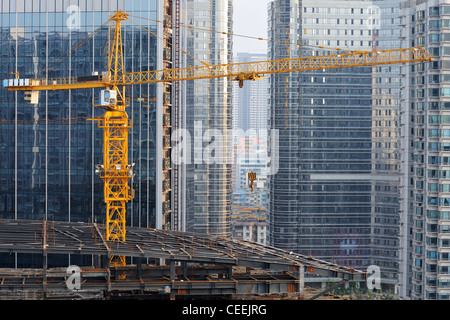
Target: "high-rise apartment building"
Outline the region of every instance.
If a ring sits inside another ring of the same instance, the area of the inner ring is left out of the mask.
[[[391,286],[398,282],[398,155],[395,151],[398,135],[398,85],[394,68],[359,67],[270,76],[270,129],[279,129],[279,172],[274,176],[269,177],[269,196],[268,235],[270,244],[358,268],[374,264],[381,268],[383,285]],[[370,51],[376,48],[386,47],[397,48],[395,31],[398,27],[398,9],[387,1],[365,1],[343,0],[339,1],[303,0],[300,7],[298,2],[278,0],[269,5],[269,38],[279,41],[269,45],[269,58],[296,56],[321,55],[336,53],[333,49]],[[300,49],[298,41],[308,46]],[[285,45],[286,41],[294,44]]]
[[[410,84],[410,73],[413,67],[409,66],[401,70],[401,79],[400,101],[401,105],[400,114],[400,135],[401,139],[400,144],[401,159],[400,164],[400,199],[399,203],[400,225],[400,248],[399,257],[401,262],[400,269],[400,295],[406,298],[411,297],[412,291],[413,245],[413,213],[414,209],[413,198],[414,198],[413,187],[415,184],[413,179],[414,173],[414,155],[413,151],[414,143],[414,110],[411,110],[411,101]],[[408,2],[400,2],[400,22],[401,26],[400,30],[401,46],[404,47],[415,43],[413,40],[412,28],[414,12],[414,6]]]
[[[435,61],[402,67],[402,109],[401,121],[402,153],[402,193],[401,204],[402,226],[402,245],[405,249],[402,253],[402,259],[412,261],[403,268],[405,285],[402,294],[413,299],[427,299],[448,300],[450,296],[450,177],[450,26],[450,2],[442,0],[406,1],[401,4],[402,47],[423,46],[434,56]]]
[[[232,115],[232,84],[229,78],[214,79],[196,80],[186,82],[185,87],[186,93],[185,100],[180,108],[185,115],[185,128],[189,131],[191,140],[188,146],[191,157],[181,167],[183,172],[178,180],[181,185],[180,189],[185,195],[185,201],[183,206],[178,206],[179,216],[184,217],[183,230],[203,233],[229,235],[231,230],[230,220],[231,212],[231,143]],[[201,65],[201,61],[211,64],[226,64],[232,62],[232,0],[224,0],[205,1],[199,0],[186,0],[186,25],[195,27],[187,31],[186,51],[190,53],[185,62],[187,66],[194,66]]]
[[[103,182],[95,173],[95,165],[102,162],[102,132],[95,122],[86,120],[101,116],[102,110],[92,106],[93,101],[99,97],[99,90],[90,89],[40,92],[39,105],[29,105],[24,100],[23,93],[8,92],[3,86],[0,90],[0,172],[0,214],[2,218],[77,221],[105,221],[105,205],[103,197]],[[154,18],[162,21],[170,17],[170,1],[162,0],[109,0],[97,1],[75,0],[68,1],[50,0],[33,1],[15,0],[0,0],[0,78],[5,79],[12,78],[10,72],[18,72],[21,78],[49,78],[85,76],[105,72],[111,28],[104,26],[75,51],[69,50],[106,22],[111,14],[119,9],[135,16],[136,22],[168,41],[167,24],[155,23]],[[134,171],[136,175],[131,182],[136,197],[127,205],[127,224],[136,226],[161,228],[166,224],[163,220],[163,140],[164,136],[163,117],[169,110],[167,101],[163,99],[163,93],[168,90],[160,84],[144,84],[127,87],[127,95],[130,99],[127,111],[133,122],[133,127],[130,131],[130,163],[135,163]],[[133,24],[125,21],[123,31],[125,71],[139,71],[160,69],[169,65],[170,57],[164,49],[166,43]],[[1,261],[10,266],[27,266],[32,264],[32,259],[2,255]]]

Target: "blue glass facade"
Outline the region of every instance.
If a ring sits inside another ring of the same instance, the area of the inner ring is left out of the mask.
[[[301,178],[299,184],[301,196],[299,248],[301,252],[354,267],[362,267],[368,264],[370,257],[371,223],[372,117],[372,71],[370,67],[346,68],[322,72],[304,72],[302,79],[301,137],[300,154]]]
[[[221,133],[225,138],[232,129],[232,81],[226,78],[186,81],[186,100],[182,106],[186,113],[185,121],[187,129],[194,142],[190,162],[185,166],[186,172],[185,183],[182,184],[186,191],[185,212],[185,231],[223,235],[231,235],[231,164],[222,158],[223,163],[210,163],[205,156],[207,148],[210,143],[205,136],[207,132],[213,130]],[[187,0],[187,24],[192,26],[211,29],[214,33],[203,33],[193,29],[187,31],[186,49],[195,57],[209,64],[226,64],[232,62],[232,4],[232,0],[203,1],[199,0]],[[220,151],[223,156],[231,153],[231,140],[224,139]],[[186,66],[196,66],[200,63],[189,56],[186,60]],[[200,144],[194,141],[200,137]]]
[[[301,103],[301,74],[296,72],[269,75],[269,103],[268,126],[270,130],[278,130],[279,140],[277,141],[279,168],[276,174],[268,176],[269,199],[267,229],[267,240],[270,245],[296,252],[300,252],[299,247],[300,226],[299,222],[300,196],[299,184],[300,178],[300,143],[301,125],[300,121]],[[277,41],[269,42],[268,53],[268,58],[272,60],[276,59],[291,58],[302,56],[300,46],[286,46],[283,42],[297,43],[301,40],[302,30],[301,19],[291,27],[290,22],[300,18],[302,2],[294,3],[288,0],[279,0],[268,3],[269,17],[268,22],[269,38]],[[274,156],[276,151],[269,148],[269,154]]]
[[[95,123],[86,119],[99,117],[104,111],[91,106],[93,99],[99,97],[99,89],[90,89],[40,92],[39,105],[26,104],[23,92],[9,92],[2,86],[0,93],[0,218],[19,219],[37,219],[105,222],[105,205],[103,199],[103,182],[94,174],[96,164],[102,163],[102,132]],[[74,0],[70,1],[44,0],[0,0],[0,79],[14,78],[9,72],[19,72],[21,78],[49,78],[85,76],[106,71],[108,47],[108,35],[114,30],[105,26],[75,51],[71,53],[70,49],[107,21],[110,14],[120,9],[144,19],[132,18],[136,23],[157,34],[158,26],[151,19],[156,19],[160,0],[102,1]],[[154,227],[156,222],[155,198],[156,170],[156,105],[161,101],[154,84],[127,86],[127,96],[130,100],[127,111],[134,124],[129,136],[130,162],[136,163],[132,183],[137,195],[127,206],[127,223],[134,226]],[[141,28],[128,22],[122,30],[126,72],[152,70],[157,69],[157,39]]]

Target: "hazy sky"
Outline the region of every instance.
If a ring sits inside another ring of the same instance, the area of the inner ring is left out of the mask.
[[[267,4],[272,0],[233,0],[233,29],[234,29],[233,33],[264,38],[265,40],[267,37]],[[256,40],[240,37],[234,37],[233,42],[233,50],[235,54],[239,52],[267,53],[267,41]]]

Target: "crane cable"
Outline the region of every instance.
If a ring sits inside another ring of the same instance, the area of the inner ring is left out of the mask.
[[[182,23],[171,23],[172,26],[176,25],[190,29],[194,29],[208,32],[234,36],[263,41],[279,43],[289,45],[295,45],[303,47],[325,50],[336,51],[343,51],[355,53],[363,53],[370,52],[372,51],[352,50],[339,48],[335,48],[313,45],[289,42],[290,41],[284,41],[276,40],[253,36],[244,35],[221,31],[219,31],[203,28],[186,25]],[[35,79],[42,73],[47,70],[49,72],[62,63],[63,59],[76,50],[98,33],[101,29],[107,25],[110,21],[108,20],[96,29],[89,35],[85,38],[70,48],[67,52],[56,59],[56,60],[36,74]],[[210,66],[209,64],[199,59],[152,32],[146,28],[132,20],[128,19],[131,22],[146,31],[150,34],[160,39],[169,45],[183,53],[198,61],[205,66]],[[141,17],[139,16],[128,14],[128,16],[151,21],[159,23],[163,23],[163,21],[155,19]]]
[[[109,23],[109,20],[103,24],[96,29],[89,35],[73,46],[64,54],[59,57],[53,62],[48,66],[43,69],[38,73],[35,75],[36,80],[38,76],[45,71],[50,72],[56,67],[60,64],[61,64],[64,58],[65,58],[76,50],[98,33],[99,31]]]
[[[43,68],[40,72],[36,74],[35,79],[42,73],[46,71],[50,72],[60,64],[62,63],[65,58],[79,48],[98,33],[102,28],[109,24],[110,21],[108,20],[96,29],[93,32],[70,48],[67,52],[59,57],[47,67]],[[127,19],[131,22],[146,31],[150,34],[162,40],[162,41],[194,59],[206,66],[210,66],[209,64],[195,57],[187,52],[176,46],[164,39],[142,26],[130,19]]]
[[[200,62],[201,63],[206,66],[210,66],[209,64],[197,58],[168,41],[154,33],[149,30],[141,25],[130,19],[127,20],[129,21],[146,31],[150,34],[158,38],[163,41],[167,44],[178,50],[183,53]]]
[[[176,25],[190,29],[194,29],[214,33],[219,33],[224,35],[228,35],[256,40],[285,44],[290,45],[295,45],[309,48],[325,50],[336,51],[343,51],[351,53],[366,53],[371,51],[358,50],[354,50],[338,48],[329,47],[316,45],[297,43],[292,42],[269,39],[261,37],[244,35],[221,31],[212,30],[210,29],[197,27],[183,24],[184,23],[171,23],[172,26]],[[165,23],[160,20],[142,17],[137,16],[129,14],[129,16],[136,18],[147,20],[159,23]]]

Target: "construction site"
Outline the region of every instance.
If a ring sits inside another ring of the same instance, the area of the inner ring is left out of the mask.
[[[271,247],[225,238],[196,234],[137,228],[128,228],[126,241],[112,243],[105,240],[105,226],[97,224],[15,220],[2,220],[0,224],[0,252],[15,253],[32,253],[42,255],[42,269],[0,269],[0,299],[118,299],[122,298],[167,299],[223,299],[280,298],[317,299],[332,290],[332,286],[324,290],[314,289],[304,285],[308,275],[339,281],[338,286],[350,281],[364,287],[366,273],[310,257],[306,257]],[[78,271],[78,288],[70,287],[72,272],[72,268],[49,268],[47,261],[53,255],[92,255],[98,264],[88,267],[81,267]],[[113,256],[130,257],[135,263],[118,266],[111,265],[110,261]]]
[[[86,219],[94,222],[61,221],[57,218],[19,219],[12,214],[5,214],[0,221],[0,253],[12,256],[33,256],[34,268],[0,268],[0,300],[107,300],[130,299],[177,300],[345,300],[359,299],[352,290],[367,290],[368,272],[351,267],[263,244],[230,237],[231,232],[215,231],[230,223],[227,219],[217,218],[211,213],[208,217],[212,222],[205,233],[181,231],[183,218],[179,210],[182,200],[179,196],[181,186],[178,182],[179,168],[173,164],[177,154],[172,152],[172,134],[180,123],[181,112],[176,108],[183,82],[208,79],[228,79],[242,88],[247,81],[256,81],[270,75],[320,70],[405,64],[432,61],[433,57],[422,47],[386,50],[362,51],[342,51],[332,54],[243,63],[209,64],[179,68],[184,53],[177,39],[183,24],[172,23],[180,13],[175,1],[163,1],[165,16],[155,22],[161,24],[161,36],[156,36],[164,45],[164,59],[157,70],[125,70],[127,48],[122,31],[125,23],[134,25],[147,35],[155,36],[152,32],[136,22],[137,17],[121,10],[114,11],[103,24],[69,49],[70,56],[105,27],[109,33],[106,71],[78,76],[52,78],[48,76],[32,78],[25,77],[16,69],[10,71],[11,77],[3,81],[3,88],[25,102],[31,108],[39,104],[39,99],[50,92],[94,91],[99,95],[92,98],[92,107],[103,112],[102,116],[86,117],[86,120],[96,124],[102,135],[102,162],[95,165],[95,179],[101,180],[104,217],[97,223],[97,219]],[[156,98],[136,97],[128,86],[160,83],[159,92],[164,98],[157,113],[160,130],[156,169],[162,173],[156,180],[155,222],[146,227],[129,226],[127,206],[137,195],[130,182],[135,176],[136,163],[130,160],[132,142],[128,140],[134,123],[127,113],[131,101],[143,101],[156,104]],[[53,264],[62,256],[91,258],[93,264],[81,266]],[[251,191],[257,175],[250,171]],[[338,295],[338,288],[350,290]],[[47,65],[47,70],[59,61]]]

